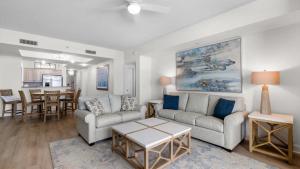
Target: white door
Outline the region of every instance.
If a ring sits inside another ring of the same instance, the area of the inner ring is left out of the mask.
[[[136,83],[136,79],[135,64],[127,64],[129,65],[125,65],[124,78],[125,76],[124,81],[125,94],[127,95],[134,96],[136,95],[136,89],[135,85]]]

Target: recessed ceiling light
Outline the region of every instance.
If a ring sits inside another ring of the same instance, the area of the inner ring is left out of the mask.
[[[133,15],[135,15],[139,14],[141,10],[141,6],[137,3],[135,2],[131,2],[133,3],[129,3],[127,7],[128,12]]]
[[[73,69],[69,69],[68,72],[69,75],[72,76],[74,75],[74,70]]]
[[[43,65],[47,63],[45,62],[47,61],[43,60],[41,62]]]
[[[83,67],[85,67],[89,65],[85,63],[81,63],[83,64],[79,64]]]
[[[73,65],[75,62],[74,60],[70,60],[70,61]]]

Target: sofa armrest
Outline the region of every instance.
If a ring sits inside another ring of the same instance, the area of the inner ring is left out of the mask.
[[[86,110],[77,110],[75,111],[76,119],[76,127],[79,134],[90,144],[94,143],[96,140],[96,119],[95,114]]]
[[[95,122],[95,114],[89,111],[85,110],[76,110],[75,113],[76,117],[86,122],[87,123]]]
[[[236,146],[244,139],[245,135],[245,127],[244,123],[247,117],[248,113],[246,112],[238,112],[234,113],[225,117],[224,122],[224,130],[225,144],[225,148],[232,150]]]

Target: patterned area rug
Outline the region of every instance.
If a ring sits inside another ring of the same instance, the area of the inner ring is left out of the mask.
[[[132,169],[132,167],[121,157],[117,154],[111,152],[111,141],[109,140],[96,143],[95,145],[90,147],[83,139],[79,137],[63,140],[50,143],[50,148],[52,159],[54,169]],[[178,159],[167,167],[167,169],[276,169],[276,167],[271,166],[245,156],[240,155],[234,152],[230,153],[219,147],[193,139],[192,142],[192,152],[190,155],[186,155]]]

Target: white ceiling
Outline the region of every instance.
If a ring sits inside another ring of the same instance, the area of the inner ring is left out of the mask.
[[[0,27],[19,31],[53,37],[73,41],[94,45],[108,47],[123,50],[137,46],[163,35],[193,24],[254,0],[144,0],[142,2],[166,5],[170,6],[171,10],[169,14],[162,14],[142,11],[140,15],[134,18],[128,14],[126,10],[112,10],[117,6],[124,3],[125,0],[0,0]]]
[[[26,47],[13,45],[1,44],[0,42],[0,57],[3,55],[14,56],[22,58],[23,60],[34,61],[41,61],[43,60],[49,63],[65,64],[68,69],[81,69],[87,67],[85,66],[80,65],[84,63],[88,66],[96,65],[102,62],[105,62],[111,60],[107,58],[105,58],[92,56],[82,55],[70,53],[63,53],[59,51],[45,50],[36,48]],[[70,60],[58,59],[54,57],[59,56],[68,57],[69,59]],[[75,61],[75,60],[78,62],[71,62],[72,60]],[[23,55],[22,53],[21,51],[23,51]]]

